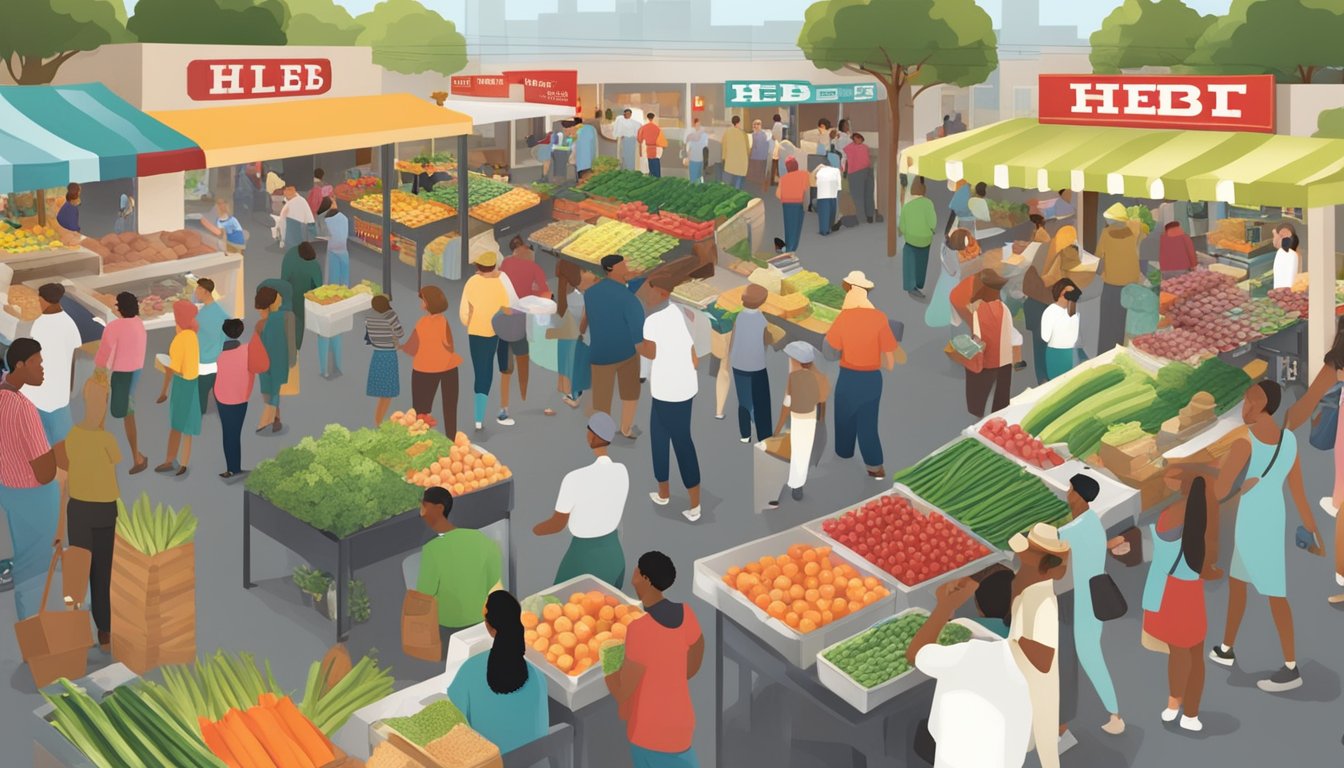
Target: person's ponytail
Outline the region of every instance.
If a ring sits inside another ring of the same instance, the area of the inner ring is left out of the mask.
[[[495,631],[494,641],[488,657],[486,677],[488,686],[494,693],[502,695],[513,693],[523,687],[528,678],[528,667],[524,657],[525,645],[520,606],[516,599],[506,591],[500,590],[490,594],[486,603],[486,621]]]

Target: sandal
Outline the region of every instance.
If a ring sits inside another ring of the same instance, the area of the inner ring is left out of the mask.
[[[576,399],[571,396],[565,396],[562,400],[564,404],[572,409],[577,409],[580,404]]]
[[[230,471],[226,471],[226,472],[218,474],[220,478],[226,480],[230,479],[237,474]]]
[[[184,476],[188,473],[189,469],[188,465],[184,465],[179,468],[175,474],[176,477],[180,477]]]
[[[556,416],[556,411],[551,408],[547,408],[542,411],[545,416]]]
[[[278,418],[271,424],[271,432],[274,434],[280,432],[282,428],[282,424]]]
[[[136,475],[148,468],[148,457],[141,456],[139,460],[132,467],[129,471],[129,475]]]
[[[172,472],[177,468],[173,462],[166,462],[166,463],[156,466],[154,470],[157,473],[168,473]]]

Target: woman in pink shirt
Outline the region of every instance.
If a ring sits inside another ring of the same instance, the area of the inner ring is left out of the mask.
[[[109,411],[113,418],[123,419],[125,432],[134,461],[129,474],[137,474],[148,468],[148,457],[139,452],[135,411],[135,390],[145,361],[147,337],[143,322],[139,316],[139,301],[131,292],[120,292],[116,298],[116,310],[119,317],[108,324],[104,330],[95,357],[95,367],[109,371],[110,382]]]
[[[223,449],[226,461],[226,471],[220,474],[221,478],[227,480],[243,472],[241,465],[241,436],[248,404],[257,375],[268,370],[270,366],[269,356],[264,345],[258,338],[255,329],[252,341],[244,343],[238,341],[245,329],[243,319],[232,318],[223,322],[223,332],[227,338],[217,362],[217,374],[214,384],[214,394],[218,407],[223,437]]]
[[[875,215],[874,185],[870,151],[862,134],[857,132],[851,135],[851,143],[845,145],[842,151],[844,167],[848,180],[850,194],[857,211],[861,209],[868,223],[873,223]]]

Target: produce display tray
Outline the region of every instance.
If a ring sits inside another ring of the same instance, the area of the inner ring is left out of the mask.
[[[890,576],[857,555],[835,548],[832,541],[800,526],[694,561],[693,592],[777,652],[794,666],[805,669],[815,665],[818,651],[848,637],[895,613],[898,597],[895,591],[859,611],[805,634],[800,633],[770,616],[735,589],[728,587],[722,577],[730,567],[743,565],[767,555],[775,556],[785,552],[794,544],[833,547],[832,559],[851,565],[864,577],[873,576],[886,586],[891,583]]]
[[[362,292],[338,302],[322,305],[305,298],[306,328],[319,336],[331,337],[353,330],[353,317],[371,308],[372,295]]]
[[[889,586],[898,597],[897,608],[903,610],[914,608],[932,610],[936,602],[935,591],[939,585],[963,577],[973,575],[999,562],[1007,562],[1010,558],[977,535],[959,521],[919,497],[904,485],[894,484],[891,489],[833,513],[804,524],[802,528],[823,538],[847,559],[858,559],[879,572],[879,579]],[[950,571],[930,578],[916,585],[907,585],[894,576],[879,568],[846,546],[828,536],[821,527],[825,521],[839,517],[843,513],[888,495],[893,494],[907,499],[914,508],[926,517],[936,513],[950,521],[960,530],[985,547],[989,554]]]
[[[860,712],[865,714],[931,680],[916,668],[871,689],[862,686],[823,656],[849,638],[845,638],[819,651],[817,655],[817,666],[818,678],[822,685]],[[972,632],[971,641],[996,641],[1001,639],[979,624],[968,619],[958,618],[949,623],[963,626]],[[928,611],[918,608],[910,608],[897,613],[894,618],[915,614],[928,615]]]
[[[57,764],[66,768],[96,768],[96,764],[52,726],[55,710],[53,704],[45,701],[32,712],[38,722],[32,730],[32,739],[36,760],[34,766],[51,765],[50,761],[42,762],[42,752]],[[138,675],[121,663],[114,663],[72,682],[75,686],[84,690],[95,700],[100,700],[115,688],[138,679]],[[63,689],[57,685],[47,687],[45,691],[54,695]]]
[[[549,663],[544,655],[529,646],[525,650],[526,657],[546,676],[548,696],[573,713],[608,696],[608,691],[600,665],[594,665],[576,677],[568,675]],[[605,595],[614,597],[626,604],[635,607],[640,607],[640,603],[609,584],[591,575],[582,575],[537,592],[533,596],[553,595],[564,601],[567,595],[573,592],[599,591]]]

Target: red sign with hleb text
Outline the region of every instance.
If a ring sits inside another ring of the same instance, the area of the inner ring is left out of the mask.
[[[530,103],[575,107],[578,96],[577,71],[573,70],[507,71],[499,75],[460,75],[451,77],[451,90],[454,95],[490,98],[509,98],[511,85],[523,86],[523,101]]]
[[[330,90],[332,82],[332,67],[329,59],[244,59],[240,60],[198,60],[190,62],[187,69],[187,90],[189,98],[196,101],[253,99],[320,95]]]
[[[455,95],[492,98],[508,98],[510,85],[508,79],[502,75],[455,75],[450,78],[451,92]]]
[[[1095,75],[1041,75],[1039,79],[1039,122],[1046,124],[1090,125],[1183,130],[1213,130],[1274,133],[1275,128],[1275,77],[1270,75],[1223,76],[1135,75],[1117,76]]]

